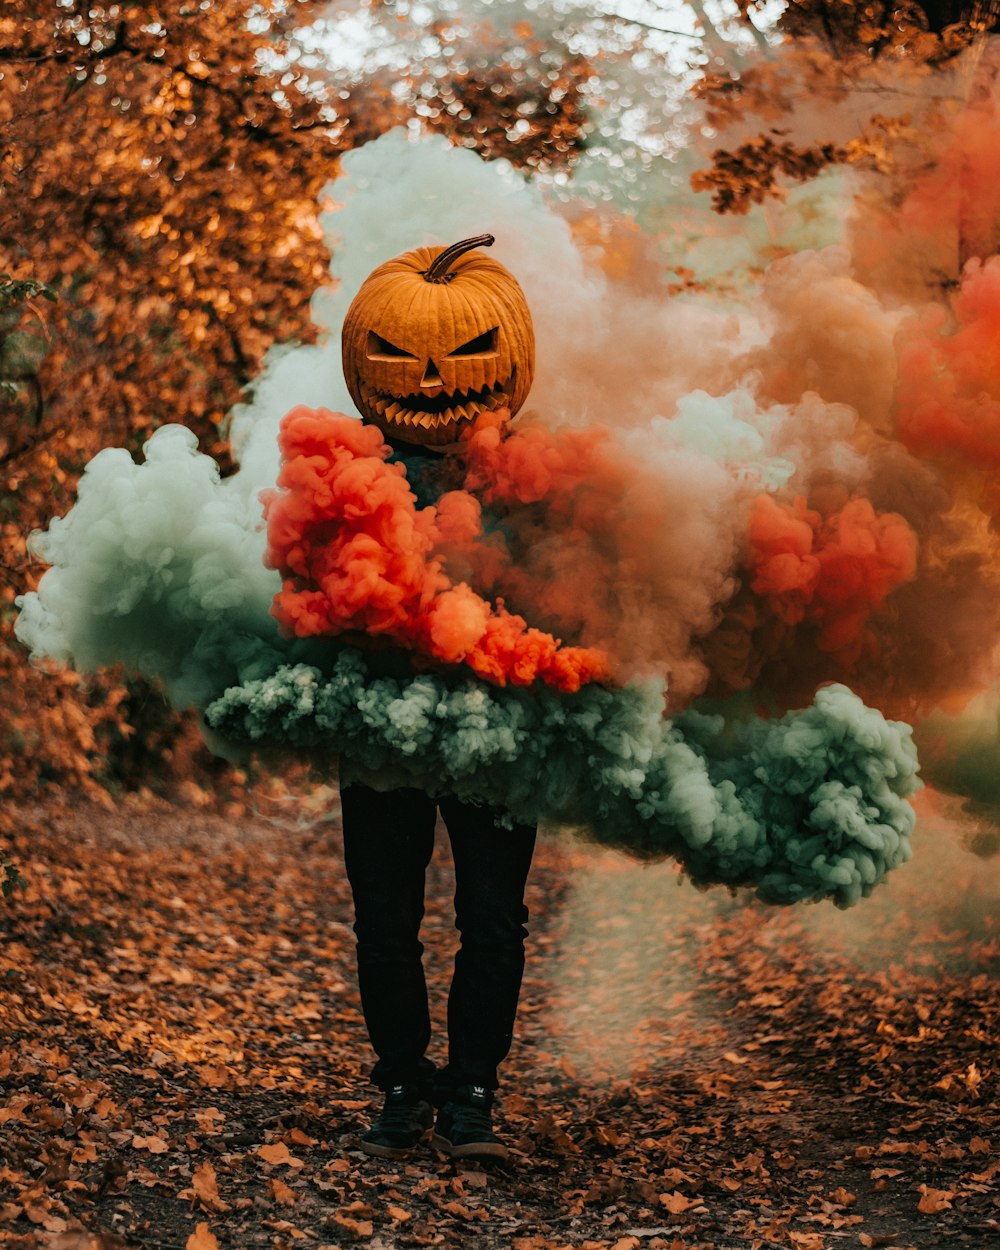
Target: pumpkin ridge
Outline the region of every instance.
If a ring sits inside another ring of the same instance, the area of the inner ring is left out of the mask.
[[[390,287],[381,292],[382,297],[374,306],[368,319],[371,324],[361,327],[360,331],[362,348],[366,345],[368,329],[373,329],[378,333],[380,325],[384,330],[389,326],[395,328],[399,319],[391,314],[394,306],[398,304],[398,293],[394,292]],[[404,343],[396,343],[399,347],[408,349]],[[393,341],[391,333],[383,335]]]
[[[441,301],[447,312],[448,325],[447,334],[452,340],[458,332],[454,296],[456,292],[450,291],[448,297]],[[450,355],[450,351],[444,352],[442,341],[440,355],[443,356]],[[440,373],[443,362],[439,359],[435,363]],[[438,323],[440,332],[440,328],[444,321],[441,317]],[[454,372],[453,366],[449,366],[450,371]]]
[[[420,285],[414,284],[411,292],[411,296],[406,308],[406,313],[393,319],[392,324],[397,326],[409,336],[406,327],[412,323],[414,305],[420,300],[422,293]],[[422,355],[420,351],[413,352],[411,348],[406,348],[420,361]],[[390,291],[389,306],[393,304],[392,293]]]
[[[469,298],[464,288],[456,288],[455,294],[460,296],[464,307],[467,311],[466,327],[471,327],[473,332],[472,338],[478,329],[480,321],[480,312]],[[484,386],[486,373],[485,362],[479,361],[477,365],[477,371],[483,379]],[[469,339],[463,336],[461,341],[454,343],[451,350],[455,350]],[[494,377],[498,372],[494,361]],[[473,363],[466,361],[467,367]]]

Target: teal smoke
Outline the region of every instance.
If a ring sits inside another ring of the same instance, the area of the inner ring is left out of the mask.
[[[434,675],[378,675],[359,651],[346,648],[325,672],[312,664],[281,665],[271,674],[229,689],[206,709],[206,722],[225,737],[338,755],[346,772],[502,807],[515,819],[577,825],[598,841],[645,859],[674,857],[700,885],[750,886],[763,901],[779,904],[828,898],[844,908],[855,903],[909,856],[914,814],[905,797],[917,789],[916,760],[908,726],[888,721],[840,684],[819,690],[810,708],[767,721],[754,718],[733,725],[693,710],[671,721],[662,716],[664,688],[659,681],[636,682],[616,691],[591,685],[568,697],[543,689],[492,688],[474,679]]]

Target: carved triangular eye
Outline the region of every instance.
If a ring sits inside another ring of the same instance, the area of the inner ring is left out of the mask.
[[[383,338],[374,331],[369,331],[367,340],[366,351],[367,358],[373,360],[416,360],[414,356]]]
[[[499,327],[494,327],[457,348],[451,353],[449,358],[492,355],[496,354],[498,347],[498,337]]]

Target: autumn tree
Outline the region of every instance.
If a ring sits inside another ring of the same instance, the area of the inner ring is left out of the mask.
[[[780,56],[757,55],[750,61],[738,58],[706,71],[696,89],[706,105],[708,122],[726,137],[736,135],[735,143],[715,149],[711,165],[692,176],[694,189],[711,192],[714,207],[721,213],[746,213],[751,205],[780,194],[785,183],[807,181],[831,166],[853,164],[881,170],[889,167],[893,142],[921,119],[914,117],[914,78],[933,73],[944,75],[966,49],[1000,26],[999,0],[893,0],[874,4],[864,0],[790,0],[776,23],[775,34],[783,37]],[[789,137],[787,121],[797,110],[807,113],[821,99],[831,114],[807,139]],[[856,109],[837,110],[858,88],[868,93],[874,106],[859,119]],[[741,14],[748,25],[758,6],[756,0],[739,0]]]
[[[349,106],[334,109],[288,56],[287,24],[314,7],[306,0],[267,0],[250,8],[239,1],[35,5],[17,0],[0,17],[0,337],[0,458],[4,489],[1,666],[6,695],[0,761],[0,795],[21,792],[35,780],[84,785],[116,768],[107,762],[130,736],[162,760],[177,733],[174,719],[151,692],[110,679],[81,684],[72,673],[44,679],[28,668],[10,633],[16,594],[31,587],[36,572],[25,550],[28,531],[67,507],[82,465],[105,444],[137,447],[155,426],[172,419],[192,425],[207,446],[222,454],[219,424],[273,341],[311,336],[307,300],[326,274],[327,254],[317,220],[319,196],[345,146]]]

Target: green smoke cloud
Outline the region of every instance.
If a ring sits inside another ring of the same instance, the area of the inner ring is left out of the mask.
[[[306,664],[281,665],[271,674],[231,688],[205,710],[207,723],[225,737],[339,754],[348,773],[501,806],[515,819],[555,821],[581,826],[600,842],[645,858],[675,857],[698,884],[748,885],[769,904],[828,899],[846,908],[868,894],[889,870],[908,859],[914,815],[905,798],[917,788],[916,759],[908,726],[888,721],[841,685],[820,689],[811,708],[773,720],[726,725],[721,717],[690,712],[672,721],[662,718],[664,687],[658,680],[632,684],[617,691],[589,685],[570,697],[541,689],[498,688],[450,675],[389,676],[373,673],[362,653],[349,648],[339,653],[327,672]]]

